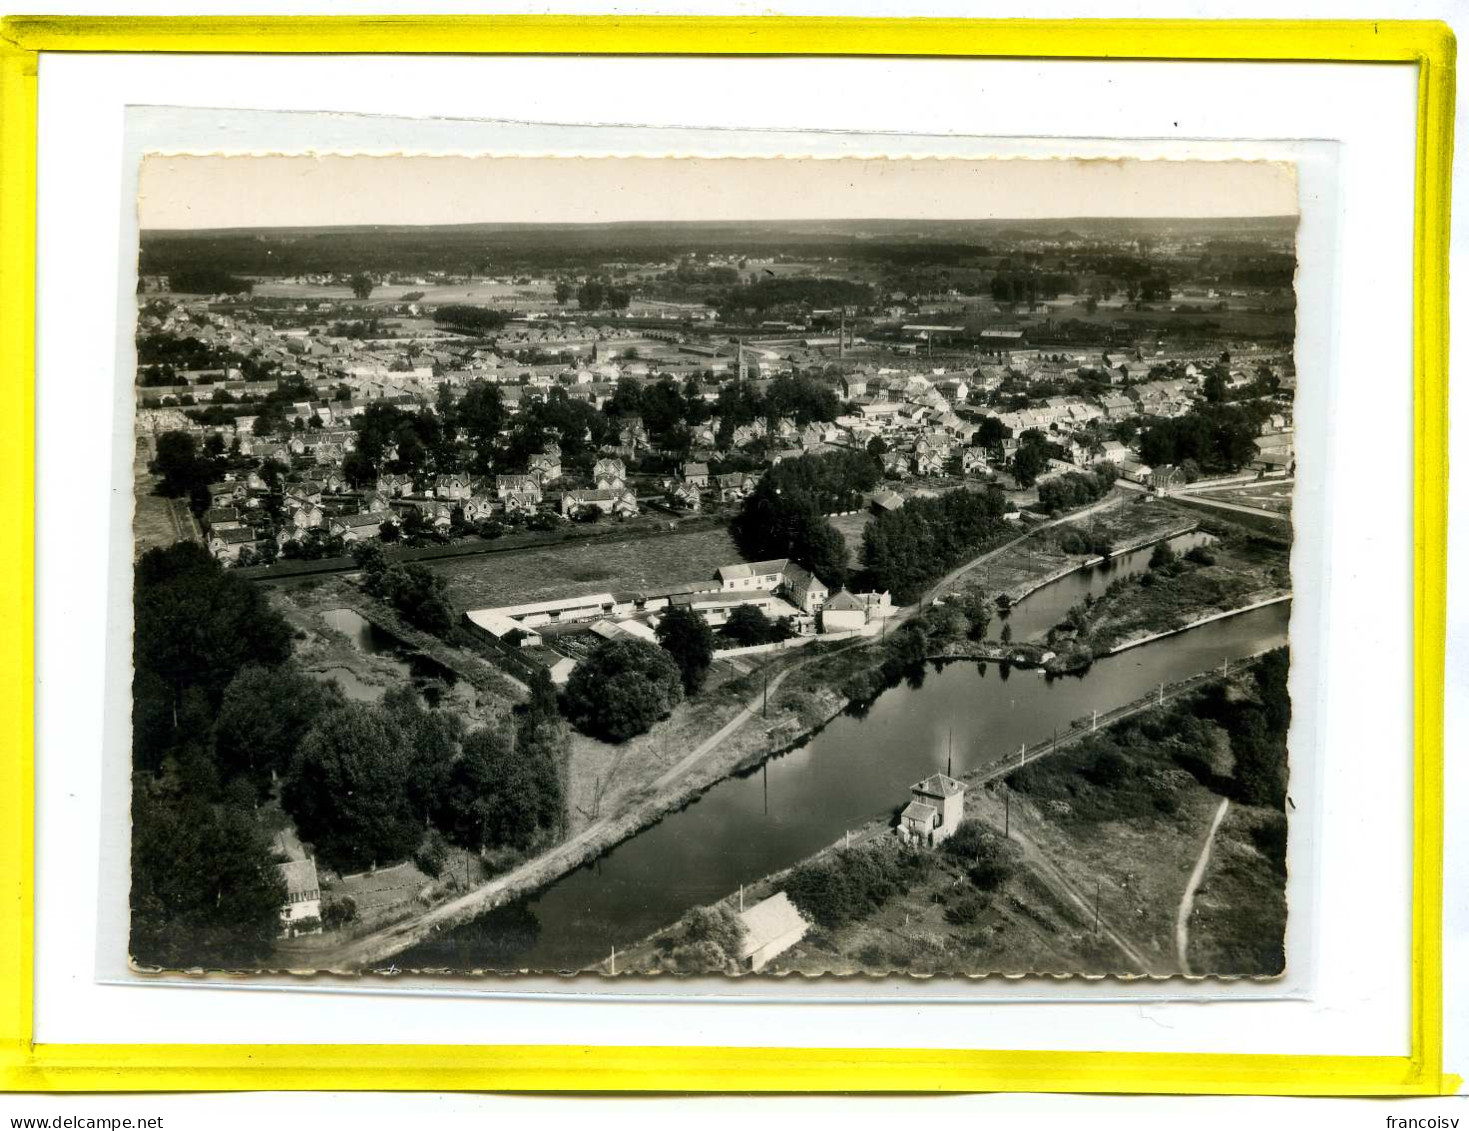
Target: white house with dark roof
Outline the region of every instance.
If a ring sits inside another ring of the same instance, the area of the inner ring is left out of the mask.
[[[954,833],[963,818],[965,784],[942,773],[936,773],[911,787],[911,799],[900,815],[899,833],[907,839],[935,847]]]

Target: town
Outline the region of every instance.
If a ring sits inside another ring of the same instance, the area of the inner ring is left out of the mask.
[[[142,965],[367,969],[412,945],[426,967],[589,969],[619,943],[643,949],[621,969],[756,969],[806,953],[838,969],[827,890],[805,875],[746,910],[743,878],[722,880],[740,908],[689,923],[690,904],[661,906],[649,921],[538,958],[526,900],[717,784],[681,821],[770,755],[814,740],[929,660],[955,657],[1063,679],[1197,624],[1275,617],[1237,657],[1236,682],[1282,633],[1278,602],[1289,602],[1290,494],[1294,476],[1294,221],[1076,221],[959,226],[661,227],[530,232],[145,233],[139,270],[135,431],[137,608],[135,872],[180,885],[149,852],[149,829],[208,799],[217,855],[259,840],[270,860],[257,902],[276,911],[243,931],[200,908],[218,945],[196,954],[160,905],[134,900],[134,959]],[[916,785],[874,796],[848,823],[897,807],[882,852],[984,855],[974,814],[993,804],[993,775],[960,751],[967,775],[924,748]],[[1095,737],[1093,728],[1037,726],[1055,766]],[[1167,670],[1178,695],[1209,695],[1201,671]],[[775,875],[831,840],[826,837],[748,877]],[[1149,684],[1116,700],[1159,709]],[[1268,809],[1276,787],[1232,795]],[[225,619],[184,629],[185,609]],[[1074,602],[1031,614],[1072,585]],[[1235,700],[1208,724],[1229,732]],[[949,926],[980,918],[975,900]]]

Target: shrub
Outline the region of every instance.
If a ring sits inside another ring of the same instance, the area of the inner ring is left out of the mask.
[[[1184,555],[1184,560],[1195,565],[1210,566],[1216,564],[1216,555],[1205,546],[1196,546],[1187,551]]]
[[[438,830],[431,830],[429,834],[414,856],[415,865],[428,876],[437,878],[441,875],[448,856],[448,843]]]
[[[326,899],[322,906],[322,922],[329,929],[335,928],[348,923],[355,922],[358,918],[358,910],[355,900],[349,895]]]

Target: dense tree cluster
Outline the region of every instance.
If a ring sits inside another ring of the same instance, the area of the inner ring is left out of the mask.
[[[741,605],[731,612],[727,621],[720,630],[720,635],[734,647],[747,647],[782,642],[797,634],[788,617],[771,618],[755,605]]]
[[[683,677],[678,663],[668,652],[655,645],[637,640],[609,640],[600,645],[575,668],[564,691],[565,716],[582,732],[617,744],[647,731],[657,721],[667,716],[683,698]]]
[[[282,666],[290,654],[290,630],[252,585],[223,571],[202,546],[185,542],[145,553],[135,567],[133,661],[133,734],[132,955],[143,963],[175,967],[200,963],[231,966],[256,960],[267,952],[277,927],[281,897],[266,845],[251,832],[258,784],[267,775],[277,753],[266,734],[264,747],[242,755],[235,738],[248,715],[277,710],[275,701],[244,703],[245,688],[235,689],[243,673]],[[215,722],[227,702],[232,737],[216,750]]]
[[[1040,484],[1038,491],[1038,499],[1041,509],[1048,512],[1058,512],[1095,502],[1108,494],[1117,478],[1116,468],[1111,463],[1104,462],[1097,464],[1090,472],[1069,472]]]
[[[731,531],[747,559],[788,557],[796,560],[833,588],[844,585],[850,568],[845,540],[827,517],[829,513],[858,509],[864,492],[876,485],[881,476],[881,462],[868,452],[836,451],[784,460],[769,470],[746,499],[731,524]]]
[[[323,859],[344,870],[408,858],[425,844],[432,849],[436,835],[475,852],[499,845],[523,849],[557,832],[563,823],[562,738],[556,719],[527,711],[515,719],[467,731],[458,714],[425,707],[411,688],[386,694],[381,704],[343,703],[324,713],[304,736],[282,793],[282,803]]]
[[[447,635],[455,625],[454,612],[447,595],[448,583],[444,577],[426,566],[416,563],[396,563],[388,565],[380,545],[369,542],[354,546],[354,555],[363,573],[363,586],[368,592],[392,605],[413,625],[438,636]]]
[[[631,290],[614,284],[607,279],[594,277],[586,280],[577,288],[576,295],[579,307],[585,311],[592,312],[604,309],[613,310],[625,310],[631,303]]]
[[[505,312],[481,306],[466,304],[447,304],[434,308],[434,321],[449,328],[473,333],[486,334],[498,331],[509,321],[509,315]]]
[[[872,290],[868,285],[844,279],[820,277],[768,277],[744,286],[738,286],[711,298],[710,305],[716,306],[729,317],[747,313],[762,315],[775,310],[865,306],[872,302]]]
[[[834,929],[877,910],[892,897],[913,887],[931,866],[927,854],[885,842],[836,852],[833,856],[798,865],[786,879],[786,893],[804,916],[825,929]]]
[[[1247,405],[1204,405],[1181,417],[1153,422],[1142,434],[1138,445],[1143,463],[1155,466],[1178,464],[1191,459],[1205,472],[1232,472],[1249,463],[1255,456],[1254,440],[1259,434],[1262,421],[1272,410],[1258,402]]]
[[[169,291],[180,294],[201,294],[205,295],[228,294],[232,295],[252,292],[254,284],[251,280],[233,275],[225,271],[205,266],[195,266],[172,271],[169,276]]]
[[[953,491],[938,497],[908,499],[902,508],[877,514],[864,529],[862,560],[870,583],[879,591],[890,591],[896,604],[914,603],[927,586],[987,543],[1006,533],[1004,496],[998,489],[990,488],[983,491]]]
[[[180,543],[144,554],[135,568],[132,953],[140,962],[169,966],[237,966],[262,960],[274,941],[284,895],[255,808],[279,787],[282,805],[325,865],[343,869],[408,858],[434,833],[472,850],[495,846],[526,848],[562,830],[565,732],[548,678],[533,680],[530,701],[510,719],[470,733],[455,713],[427,708],[411,687],[392,691],[378,704],[349,702],[336,685],[305,676],[290,660],[290,630],[256,587],[223,569],[196,543]]]

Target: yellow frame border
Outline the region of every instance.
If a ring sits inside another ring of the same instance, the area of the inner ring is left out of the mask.
[[[1455,1092],[1461,1080],[1443,1072],[1442,915],[1443,733],[1446,549],[1449,187],[1453,137],[1455,41],[1447,24],[1423,21],[954,20],[775,17],[14,17],[0,21],[0,493],[15,516],[0,551],[0,725],[5,736],[0,781],[0,1090],[41,1092],[287,1089],[673,1091],[1052,1091],[1336,1095],[1431,1095]],[[1415,797],[1410,1050],[1407,1057],[955,1050],[570,1046],[242,1045],[65,1045],[34,1042],[34,737],[33,714],[35,239],[38,64],[47,52],[823,55],[1329,61],[1418,65],[1414,320],[1415,472]]]

